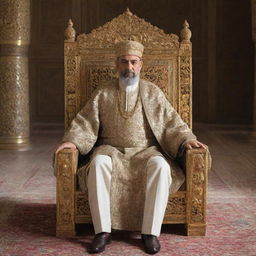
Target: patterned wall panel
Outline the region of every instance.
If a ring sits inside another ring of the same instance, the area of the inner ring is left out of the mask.
[[[52,122],[53,123],[60,122],[60,123],[64,122],[64,93],[63,78],[64,74],[63,53],[64,49],[63,46],[64,34],[63,34],[68,18],[72,16],[74,11],[77,23],[76,26],[79,26],[79,21],[80,17],[79,13],[80,5],[80,1],[58,0],[32,0],[32,30],[30,56],[31,57],[30,66],[30,78],[31,84],[30,88],[31,94],[31,111],[32,123]],[[79,1],[79,8],[76,6]]]
[[[216,91],[217,95],[216,100],[216,105],[217,121],[221,123],[225,123],[248,124],[252,123],[253,97],[253,43],[251,33],[251,18],[250,1],[238,0],[234,1],[230,0],[223,1],[219,0],[217,2],[217,13],[218,17],[217,22],[217,31],[216,72],[217,76],[216,87]]]
[[[34,100],[33,105],[37,107],[34,110],[37,120],[37,122],[45,122],[49,121],[54,123],[59,122],[63,122],[63,117],[59,114],[62,113],[64,106],[63,98],[64,93],[63,82],[63,61],[58,61],[40,60],[34,63],[33,73],[34,77],[33,81],[35,82],[37,86],[34,91],[33,100]]]

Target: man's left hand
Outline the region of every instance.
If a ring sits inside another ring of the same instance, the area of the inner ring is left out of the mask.
[[[191,141],[187,141],[183,146],[187,149],[198,148],[202,148],[206,149],[208,148],[207,145],[204,144],[196,140],[189,140]]]

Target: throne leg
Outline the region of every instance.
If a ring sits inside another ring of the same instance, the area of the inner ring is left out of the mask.
[[[76,235],[75,225],[72,225],[72,224],[67,228],[65,228],[65,231],[62,226],[57,225],[56,230],[56,237],[65,238],[71,237],[75,237]]]
[[[186,209],[187,219],[187,236],[204,236],[206,233],[206,212],[207,186],[208,176],[209,154],[208,150],[200,149],[195,149],[191,150],[188,150],[186,156],[186,163],[187,185],[187,205]]]
[[[186,226],[186,230],[187,236],[205,236],[206,232],[206,224],[187,224]]]
[[[64,149],[57,154],[55,164],[57,188],[56,201],[57,210],[56,219],[56,237],[72,237],[76,235],[75,226],[75,196],[76,180],[77,158],[77,152],[73,152],[67,149]]]

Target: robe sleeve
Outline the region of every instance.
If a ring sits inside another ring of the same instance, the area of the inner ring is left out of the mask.
[[[92,97],[81,110],[72,121],[70,125],[63,138],[63,142],[71,142],[75,144],[81,154],[87,154],[93,147],[98,138],[99,124],[99,100],[100,90],[97,90]]]
[[[190,128],[188,126],[182,119],[175,109],[174,109],[169,101],[165,98],[165,110],[166,120],[168,120],[165,125],[165,130],[164,132],[165,136],[164,136],[167,143],[168,143],[168,147],[171,151],[173,156],[176,158],[180,148],[182,149],[183,145],[188,141],[197,139]]]
[[[168,100],[162,90],[157,86],[147,81],[143,80],[141,84],[141,96],[143,104],[144,109],[151,128],[161,147],[172,159],[177,157],[180,146],[187,141],[196,139],[196,137],[186,123],[184,122]]]

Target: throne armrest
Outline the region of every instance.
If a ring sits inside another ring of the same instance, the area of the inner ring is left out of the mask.
[[[76,174],[78,163],[78,158],[79,152],[76,148],[75,150],[67,148],[65,148],[56,153],[55,154],[55,159],[54,166],[57,180],[61,175],[62,175],[68,171],[70,174],[75,176]]]
[[[183,157],[183,161],[186,171],[186,173],[187,181],[192,180],[197,184],[201,184],[207,181],[209,168],[210,168],[211,162],[210,154],[208,149],[198,148],[200,149],[194,148],[192,149],[187,149]],[[189,185],[188,182],[187,185]]]
[[[56,229],[57,236],[62,237],[71,236],[75,235],[74,225],[75,225],[74,219],[75,217],[75,200],[76,180],[76,176],[78,161],[78,150],[64,149],[55,154],[55,167],[57,188],[56,193],[57,218]]]
[[[210,164],[210,155],[208,149],[203,149],[192,149],[186,150],[185,162],[186,170],[186,185],[187,209],[187,215],[188,235],[205,235],[206,217],[206,200],[207,194],[208,176],[208,172]]]

